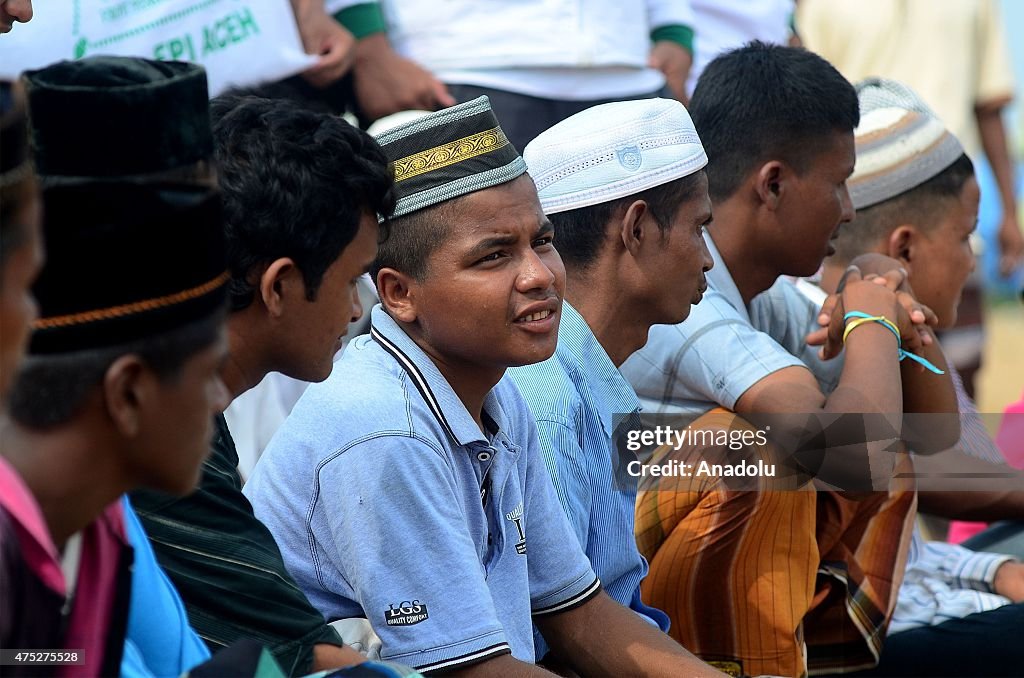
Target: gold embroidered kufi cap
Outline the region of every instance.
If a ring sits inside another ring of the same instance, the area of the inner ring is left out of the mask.
[[[393,216],[398,217],[473,192],[510,181],[525,173],[526,165],[513,145],[508,141],[493,112],[485,95],[474,100],[422,116],[381,133],[376,139],[393,165],[397,203]]]

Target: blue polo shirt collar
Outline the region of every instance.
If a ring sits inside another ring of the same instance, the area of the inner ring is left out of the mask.
[[[585,366],[585,371],[583,375],[589,386],[594,402],[594,409],[598,414],[605,434],[611,439],[614,432],[613,414],[631,414],[640,409],[641,404],[635,391],[619,372],[585,320],[568,302],[563,302],[559,330],[558,353],[567,357],[562,361],[568,370],[575,366]]]
[[[704,238],[713,259],[714,266],[707,274],[708,284],[720,293],[743,317],[748,323],[752,324],[748,310],[730,272],[714,242],[710,232],[705,231]]]
[[[423,397],[428,407],[452,441],[457,445],[464,447],[474,446],[478,443],[488,444],[487,439],[458,396],[433,362],[378,303],[371,311],[371,337],[392,356],[409,377]],[[485,398],[483,410],[486,416],[490,418],[502,433],[508,430],[508,420],[492,388]]]

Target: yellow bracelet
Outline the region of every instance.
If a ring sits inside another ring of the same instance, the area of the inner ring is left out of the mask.
[[[884,325],[891,331],[895,331],[895,326],[883,316],[868,316],[866,317],[859,317],[848,322],[845,328],[842,339],[845,345],[848,336],[852,331],[858,327],[867,323],[879,323]],[[899,335],[896,331],[897,340],[899,343]]]

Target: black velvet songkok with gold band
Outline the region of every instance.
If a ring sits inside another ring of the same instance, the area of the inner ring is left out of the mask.
[[[41,311],[28,346],[31,354],[63,353],[126,343],[158,335],[224,311],[228,277],[219,189],[197,182],[155,180],[154,175],[212,159],[213,148],[205,70],[193,64],[124,57],[94,57],[82,60],[61,62],[24,75],[36,173],[43,179],[43,237],[47,260],[33,290]]]
[[[473,192],[510,181],[526,172],[525,163],[501,129],[485,95],[474,100],[426,115],[382,133],[376,137],[394,169],[397,202],[393,217],[398,217]]]
[[[190,184],[175,184],[84,181],[47,188],[43,191],[43,235],[47,262],[32,289],[40,310],[30,342],[29,354],[63,353],[120,344],[156,336],[224,310],[228,278],[219,191]]]

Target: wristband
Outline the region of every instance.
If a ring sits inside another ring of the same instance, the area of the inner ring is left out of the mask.
[[[909,358],[936,374],[943,375],[944,371],[938,368],[926,359],[903,349],[900,333],[895,324],[884,316],[874,316],[858,311],[852,311],[844,314],[845,327],[843,338],[844,345],[848,335],[856,328],[867,323],[880,323],[895,335],[897,341],[899,362]]]

